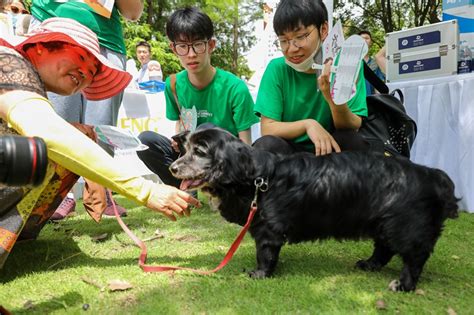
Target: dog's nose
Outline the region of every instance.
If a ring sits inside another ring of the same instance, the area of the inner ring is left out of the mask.
[[[178,165],[177,167],[176,163],[172,163],[169,168],[170,172],[174,175],[178,172]]]

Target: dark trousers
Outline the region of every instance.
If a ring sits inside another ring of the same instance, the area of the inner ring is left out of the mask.
[[[299,152],[306,152],[315,153],[314,150],[310,152],[307,147],[298,144],[286,139],[276,136],[267,135],[258,139],[253,143],[253,147],[270,152],[281,154],[291,154]],[[369,151],[369,145],[355,130],[337,130],[331,134],[340,147],[342,151]]]
[[[152,131],[145,131],[140,133],[138,137],[142,143],[148,146],[148,149],[141,151],[137,151],[137,154],[140,159],[151,171],[159,176],[163,183],[177,187],[179,187],[181,181],[174,177],[169,170],[169,166],[179,157],[179,153],[175,152],[171,145],[171,140],[162,135]]]
[[[171,140],[164,136],[152,131],[145,131],[140,133],[138,137],[142,143],[150,147],[146,150],[136,152],[140,159],[153,173],[157,174],[164,183],[179,188],[181,181],[174,177],[169,170],[169,166],[180,157],[180,153],[175,152],[171,145]],[[199,125],[196,129],[196,131],[215,127],[215,125],[211,123],[206,123]]]

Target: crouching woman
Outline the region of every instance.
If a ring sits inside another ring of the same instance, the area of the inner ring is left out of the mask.
[[[138,203],[163,214],[174,221],[177,216],[189,215],[189,205],[199,205],[198,201],[186,193],[168,185],[156,184],[139,176],[129,173],[93,141],[94,133],[90,126],[73,126],[57,115],[46,97],[46,89],[68,95],[80,91],[106,97],[111,94],[120,92],[131,80],[119,70],[111,68],[95,55],[93,49],[80,45],[66,34],[50,32],[46,28],[36,35],[36,40],[29,38],[30,45],[10,46],[0,40],[0,135],[15,134],[40,137],[46,142],[49,161],[44,181],[36,187],[0,187],[0,268],[3,266],[16,241],[20,239],[34,239],[80,176],[90,179]],[[113,75],[123,75],[120,81],[110,81]],[[56,47],[52,50],[47,49],[51,42],[56,42]],[[91,43],[98,46],[97,39],[91,36]],[[109,71],[109,77],[103,77],[105,71]],[[103,78],[102,82],[96,80],[100,74]]]

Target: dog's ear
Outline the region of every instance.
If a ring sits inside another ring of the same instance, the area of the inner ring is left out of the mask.
[[[240,182],[247,183],[249,176],[254,173],[254,165],[252,161],[252,156],[250,152],[251,147],[242,142],[238,139],[234,140],[229,142],[223,142],[216,151],[214,155],[215,159],[215,163],[213,175],[213,178],[223,184],[240,183]]]
[[[186,152],[185,148],[185,144],[190,133],[190,131],[189,130],[185,130],[171,137],[177,144],[181,154],[185,154]]]

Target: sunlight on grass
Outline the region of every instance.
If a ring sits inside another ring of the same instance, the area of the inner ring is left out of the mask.
[[[95,223],[80,209],[80,215],[55,224],[48,224],[37,241],[18,244],[0,274],[0,304],[15,314],[82,314],[85,308],[92,314],[188,314],[192,313],[231,314],[291,314],[295,313],[342,314],[376,314],[383,308],[387,313],[416,314],[427,313],[444,314],[451,308],[459,314],[474,313],[472,276],[474,272],[474,214],[463,213],[458,220],[450,220],[422,274],[417,293],[394,293],[387,290],[388,282],[397,278],[401,268],[401,259],[395,258],[380,272],[364,272],[354,268],[355,261],[371,255],[371,242],[329,241],[283,246],[275,276],[269,279],[251,280],[246,273],[255,267],[255,248],[253,240],[247,235],[232,261],[222,270],[210,276],[203,276],[185,272],[158,274],[145,274],[137,265],[139,250],[121,229],[114,218],[104,218],[100,225]],[[118,196],[119,203],[129,209],[129,216],[123,219],[139,238],[146,239],[158,234],[162,236],[147,242],[149,264],[174,265],[208,270],[218,266],[241,227],[226,222],[215,212],[206,207],[194,211],[191,217],[172,222],[142,207],[139,207]],[[113,280],[123,280],[133,287],[125,291],[110,291],[108,283]],[[99,235],[105,236],[99,241],[94,239]]]

